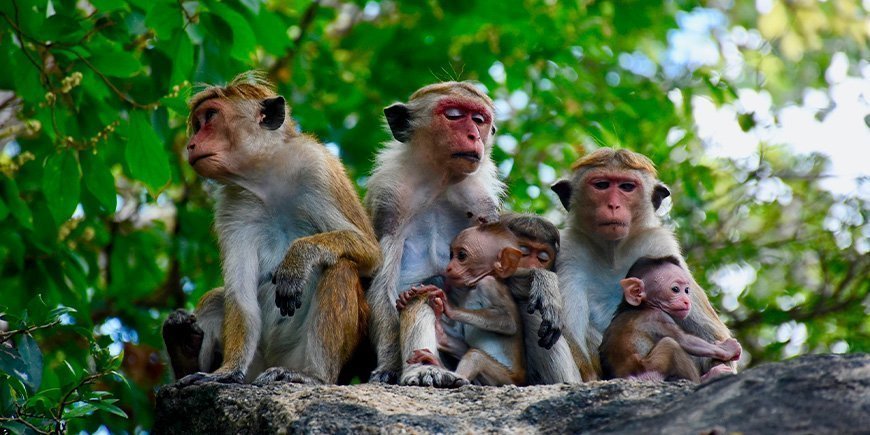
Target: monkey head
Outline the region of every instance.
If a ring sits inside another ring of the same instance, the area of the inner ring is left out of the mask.
[[[665,257],[656,259],[642,258],[630,269],[627,278],[620,281],[627,304],[640,307],[642,304],[662,310],[677,319],[685,319],[691,310],[690,291],[690,277],[674,257]]]
[[[573,165],[573,174],[570,180],[560,180],[552,186],[552,190],[557,193],[564,207],[568,210],[572,226],[598,239],[608,241],[617,241],[626,238],[634,227],[644,227],[652,221],[656,220],[655,211],[661,203],[670,193],[666,186],[657,182],[655,168],[652,162],[643,155],[622,149],[601,148],[582,158]]]
[[[287,120],[287,108],[284,98],[276,94],[263,78],[257,75],[245,74],[238,77],[226,87],[212,86],[194,95],[189,104],[191,110],[188,122],[189,140],[187,145],[188,161],[195,171],[202,176],[220,181],[224,181],[240,175],[243,170],[249,171],[259,163],[268,161],[270,145],[284,140],[287,135],[292,135],[296,132]]]
[[[485,277],[491,275],[500,280],[514,275],[523,253],[518,249],[515,237],[506,227],[498,223],[487,223],[474,227],[468,228],[459,233],[451,243],[450,252],[450,259],[446,271],[447,281],[450,287],[472,287]]]
[[[560,235],[557,228],[545,218],[532,214],[504,213],[498,218],[516,237],[522,256],[518,265],[519,268],[538,268],[552,271],[555,265],[555,260],[560,244]]]
[[[494,118],[494,105],[490,98],[468,82],[445,82],[427,86],[414,93],[407,104],[397,103],[384,109],[385,116],[393,137],[400,142],[408,144],[415,152],[421,154],[421,161],[427,162],[432,168],[440,172],[445,171],[450,180],[456,182],[477,171],[483,159],[488,158],[491,152],[491,137],[495,133]]]

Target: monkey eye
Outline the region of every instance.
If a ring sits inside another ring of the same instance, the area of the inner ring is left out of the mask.
[[[452,120],[457,120],[463,117],[465,113],[461,108],[451,107],[444,110],[444,115],[447,119]]]
[[[592,183],[594,188],[598,190],[604,190],[610,187],[610,182],[608,181],[598,181],[593,183]]]
[[[688,294],[689,294],[689,287],[686,287],[685,289],[685,293]]]
[[[619,184],[619,187],[622,191],[627,192],[631,192],[635,190],[636,188],[636,184],[631,182],[626,182]]]
[[[218,112],[217,109],[210,108],[205,111],[204,115],[204,119],[207,124]]]
[[[461,262],[466,260],[467,258],[467,253],[463,250],[459,250],[456,255],[458,260]]]
[[[538,253],[537,258],[542,262],[546,262],[550,260],[550,256],[546,251],[542,251]]]
[[[486,122],[486,118],[483,114],[477,113],[473,113],[471,117],[471,118],[475,123],[479,125],[484,123]]]
[[[522,254],[522,256],[527,256],[531,254],[529,247],[522,245],[520,245],[520,250]]]
[[[194,119],[192,124],[193,132],[196,133],[200,130],[200,124],[198,119]]]
[[[680,293],[680,290],[678,286],[674,286],[670,289],[675,293]]]

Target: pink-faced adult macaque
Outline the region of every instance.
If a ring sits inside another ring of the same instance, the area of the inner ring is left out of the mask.
[[[650,380],[663,380],[686,379],[699,382],[715,375],[730,372],[730,368],[722,363],[702,377],[700,371],[690,355],[709,358],[723,362],[737,360],[741,353],[741,347],[735,339],[729,338],[715,343],[711,343],[684,331],[675,321],[686,319],[692,309],[691,292],[691,279],[676,257],[642,258],[631,267],[626,278],[620,281],[624,294],[624,298],[608,328],[604,332],[600,349],[601,364],[604,378],[632,378]]]
[[[224,287],[205,294],[194,315],[178,309],[164,324],[163,334],[176,376],[181,377],[180,386],[205,381],[232,383],[251,381],[258,383],[285,381],[307,383],[335,383],[340,370],[364,336],[369,312],[359,276],[370,276],[381,262],[373,228],[340,161],[310,136],[298,132],[289,115],[287,104],[264,79],[255,74],[241,74],[226,87],[212,86],[194,95],[190,103],[188,161],[197,173],[218,183],[215,223],[221,253]]]
[[[646,156],[624,149],[601,148],[583,157],[574,164],[571,179],[558,181],[552,188],[568,211],[566,226],[562,233],[562,248],[557,259],[556,268],[563,297],[565,335],[584,380],[597,379],[601,372],[597,352],[604,331],[624,296],[619,284],[631,266],[641,257],[660,257],[671,256],[678,259],[683,270],[688,270],[673,232],[664,226],[654,211],[671,192],[656,179],[656,168]],[[732,336],[719,318],[701,287],[689,275],[693,308],[687,317],[676,321],[684,330],[709,342],[720,342]],[[705,373],[715,364],[710,358],[693,358],[701,372]]]

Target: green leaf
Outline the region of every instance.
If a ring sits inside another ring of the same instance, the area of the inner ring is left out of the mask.
[[[176,85],[190,79],[193,71],[194,61],[194,48],[187,33],[183,31],[178,31],[173,38],[171,45],[171,57],[173,61],[172,68],[172,72],[170,84]]]
[[[73,213],[80,199],[80,183],[81,173],[78,161],[73,151],[65,150],[64,151],[50,155],[44,164],[43,185],[43,191],[48,203],[49,209],[57,224],[65,222]]]
[[[2,179],[3,188],[3,192],[11,213],[22,226],[28,229],[33,229],[33,217],[31,212],[24,200],[20,197],[20,193],[17,184],[14,179],[8,178]]]
[[[145,22],[146,26],[154,30],[158,36],[166,37],[172,34],[176,29],[180,29],[183,25],[183,14],[180,3],[165,0],[155,1],[146,16]]]
[[[0,221],[1,221],[6,218],[9,214],[9,209],[5,202],[0,197]]]
[[[128,133],[128,141],[125,151],[125,159],[133,177],[141,181],[145,184],[152,196],[156,198],[160,192],[170,182],[170,170],[167,153],[163,149],[161,142],[148,120],[145,113],[140,111],[135,111],[130,114],[130,123]]]
[[[73,403],[66,408],[63,413],[63,418],[68,419],[80,417],[87,415],[92,413],[98,409],[93,403],[79,401]]]
[[[31,390],[31,385],[29,381],[27,369],[21,356],[17,348],[10,348],[4,345],[0,345],[0,371],[20,381],[26,386],[27,390]]]
[[[89,152],[82,152],[80,155],[83,174],[83,178],[84,184],[87,189],[110,214],[115,212],[117,202],[117,197],[114,179],[110,169],[99,155]]]
[[[232,32],[233,45],[230,51],[231,56],[239,60],[246,62],[250,59],[250,54],[256,46],[256,37],[246,18],[229,7],[219,3],[215,3],[212,7],[216,17],[223,21],[231,28]]]
[[[118,50],[96,52],[89,60],[93,67],[104,75],[112,77],[127,78],[134,76],[143,68],[136,56],[130,52]]]
[[[26,370],[27,378],[21,380],[34,392],[38,390],[42,382],[43,360],[42,353],[32,336],[28,334],[21,334],[16,342],[17,348],[22,360],[26,366]]]
[[[122,410],[118,407],[112,404],[107,400],[97,402],[90,402],[93,406],[100,410],[105,411],[124,418],[128,418],[127,414]]]

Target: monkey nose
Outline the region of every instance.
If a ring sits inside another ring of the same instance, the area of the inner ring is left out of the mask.
[[[196,146],[195,143],[192,142],[188,144],[187,149],[190,151],[194,150]]]

